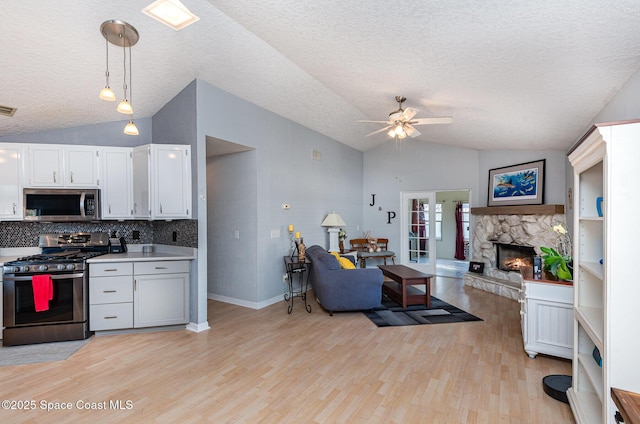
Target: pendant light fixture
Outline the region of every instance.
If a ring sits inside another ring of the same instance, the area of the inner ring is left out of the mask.
[[[109,68],[108,45],[109,41],[105,38],[106,52],[106,69],[105,73],[106,79],[106,84],[104,88],[100,91],[99,96],[102,99],[108,101],[115,101],[116,99],[115,93],[113,91],[110,87],[109,82]]]
[[[136,44],[139,39],[139,35],[136,29],[131,25],[125,22],[118,20],[108,20],[103,23],[100,28],[101,33],[107,41],[107,87],[108,89],[108,42],[123,48],[123,83],[124,97],[117,107],[118,112],[129,115],[133,114],[133,108],[130,102],[127,98],[127,90],[129,87],[129,100],[131,97],[131,47]],[[124,133],[130,135],[138,135],[138,130],[130,116],[129,123],[125,126]],[[129,50],[129,86],[127,86],[127,68],[126,64],[127,58],[127,47]]]

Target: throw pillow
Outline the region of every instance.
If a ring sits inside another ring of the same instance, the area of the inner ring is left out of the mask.
[[[341,257],[337,252],[330,252],[338,261],[342,269],[355,269],[355,266],[349,259]]]

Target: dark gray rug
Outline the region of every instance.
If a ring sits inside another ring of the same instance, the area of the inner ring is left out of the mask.
[[[47,362],[60,361],[67,359],[91,340],[91,338],[84,340],[44,343],[16,346],[0,346],[0,366],[7,366]]]
[[[404,309],[395,302],[386,296],[383,296],[382,307],[371,311],[367,311],[363,312],[373,323],[379,327],[451,323],[478,321],[483,320],[441,300],[435,297],[431,296],[431,307],[427,309],[424,305],[414,305]]]

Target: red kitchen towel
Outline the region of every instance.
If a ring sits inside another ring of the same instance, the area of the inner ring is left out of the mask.
[[[49,301],[53,299],[53,285],[52,280],[50,275],[43,274],[45,275],[34,275],[32,278],[32,285],[34,298],[35,310],[36,312],[45,311],[49,309]]]

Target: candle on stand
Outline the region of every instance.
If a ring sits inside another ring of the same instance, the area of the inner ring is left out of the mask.
[[[293,224],[289,224],[288,227],[288,232],[293,232],[294,230],[294,226]]]
[[[295,233],[295,238],[298,239],[300,238],[300,233],[299,231]]]

